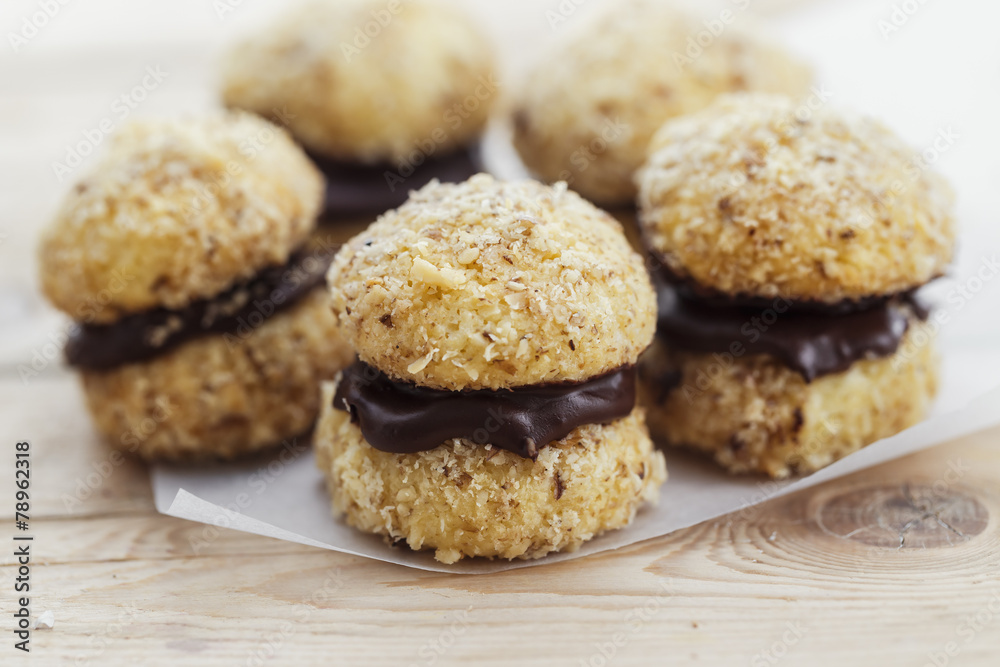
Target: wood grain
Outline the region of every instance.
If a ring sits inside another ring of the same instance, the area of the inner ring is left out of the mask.
[[[68,5],[64,15],[23,54],[0,59],[0,204],[6,215],[0,223],[0,429],[4,452],[19,438],[32,442],[33,615],[54,611],[55,628],[34,632],[31,662],[42,665],[460,665],[664,665],[995,665],[1000,639],[1000,428],[798,494],[616,552],[481,577],[429,573],[226,530],[204,541],[206,527],[156,514],[145,467],[113,455],[94,435],[75,379],[51,359],[25,380],[19,372],[66,323],[43,304],[36,290],[34,251],[37,235],[67,186],[52,177],[51,163],[149,63],[164,64],[172,78],[138,110],[143,116],[202,109],[213,105],[213,59],[224,42],[267,3],[245,3],[232,18],[220,22],[203,0],[183,0],[165,5],[90,0]],[[527,1],[515,3],[478,3],[490,13],[489,28],[516,56],[512,70],[532,61],[539,46],[553,35],[544,13],[560,3]],[[12,489],[13,457],[0,456],[0,487]],[[20,663],[3,635],[0,664]],[[137,29],[141,16],[158,13],[156,32]],[[0,579],[10,583],[15,569],[8,554],[0,566]],[[9,583],[3,584],[0,602],[5,619],[12,605]],[[777,9],[799,0],[771,0],[760,8]],[[9,523],[13,506],[0,502],[0,516]],[[101,29],[70,29],[73,20]]]
[[[1000,430],[981,434],[769,504],[629,548],[584,559],[486,576],[462,576],[428,573],[225,530],[201,549],[204,526],[154,514],[144,470],[134,462],[117,467],[102,491],[71,512],[64,509],[57,495],[75,484],[87,462],[106,454],[90,432],[74,380],[63,374],[25,387],[11,378],[0,382],[0,397],[6,407],[14,394],[28,392],[27,405],[58,404],[69,407],[56,422],[35,410],[6,411],[2,423],[32,432],[42,517],[34,521],[37,589],[33,612],[54,611],[56,628],[35,633],[35,654],[54,664],[258,664],[253,659],[273,653],[274,664],[456,664],[475,660],[476,664],[603,664],[613,652],[613,664],[647,664],[651,656],[669,656],[678,664],[856,664],[921,665],[953,640],[961,651],[954,665],[992,664],[1000,639],[1000,574],[1000,457],[996,445]],[[897,528],[931,512],[966,535],[943,540],[934,526],[909,526],[910,541],[900,547]],[[991,619],[975,632],[976,615]],[[3,478],[11,479],[9,461],[3,461]]]

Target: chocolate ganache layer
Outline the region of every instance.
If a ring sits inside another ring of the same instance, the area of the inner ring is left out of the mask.
[[[682,276],[672,270],[668,264],[656,255],[649,254],[649,262],[654,268],[652,270],[654,282],[660,281],[672,287],[682,298],[713,306],[765,309],[772,307],[776,299],[766,297],[744,294],[729,294],[700,284],[690,277]],[[859,299],[846,299],[832,303],[812,300],[779,298],[793,311],[804,313],[815,313],[821,315],[838,315],[867,310],[873,307],[882,305],[888,301],[901,297],[905,298],[915,290],[895,294],[871,296]]]
[[[412,173],[393,163],[367,164],[338,160],[307,151],[310,158],[325,176],[326,184],[324,207],[322,218],[334,222],[366,215],[375,216],[404,204],[411,190],[419,189],[434,179],[444,182],[461,182],[483,170],[478,144],[443,155],[431,155],[418,165],[414,165]]]
[[[634,367],[623,367],[585,382],[536,385],[505,390],[447,391],[427,388],[394,380],[373,367],[358,360],[342,372],[334,400],[335,408],[349,413],[370,445],[382,451],[394,453],[414,453],[433,449],[454,438],[461,438],[483,445],[490,444],[526,458],[535,459],[541,447],[563,438],[580,425],[607,423],[628,416],[634,408],[636,397],[636,371]]]
[[[859,360],[889,356],[895,353],[908,329],[912,317],[925,319],[929,311],[912,292],[872,301],[862,310],[853,301],[851,306],[835,304],[828,312],[817,311],[814,303],[804,310],[798,303],[778,298],[765,308],[743,305],[726,305],[687,296],[681,288],[661,280],[655,281],[658,293],[658,317],[657,336],[679,349],[704,353],[727,353],[735,356],[769,354],[810,381],[822,376],[844,371]]]
[[[213,298],[193,302],[182,309],[157,308],[126,316],[116,322],[106,325],[85,324],[74,327],[65,346],[65,357],[69,365],[91,370],[105,370],[130,363],[148,360],[193,338],[210,333],[230,334],[241,338],[248,335],[270,317],[293,304],[322,283],[334,255],[328,252],[313,252],[302,249],[292,254],[285,265],[264,268],[249,280],[240,283]]]

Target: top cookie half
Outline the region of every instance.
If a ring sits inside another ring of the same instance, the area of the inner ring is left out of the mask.
[[[745,18],[713,27],[659,0],[628,0],[611,5],[550,51],[524,85],[514,118],[514,142],[527,167],[548,183],[563,180],[588,199],[607,206],[633,205],[636,191],[632,176],[645,160],[650,139],[666,120],[701,110],[723,92],[758,91],[798,95],[805,92],[811,79],[810,70],[784,51],[744,28]]]
[[[816,101],[765,95],[727,96],[701,113],[666,123],[653,142],[649,161],[640,174],[640,222],[648,245],[675,273],[705,288],[726,294],[830,303],[908,292],[943,274],[952,259],[956,235],[950,187],[889,130],[871,119],[837,113]]]
[[[53,222],[43,234],[40,250],[40,279],[43,291],[54,305],[76,319],[95,324],[112,323],[125,315],[157,307],[179,309],[196,300],[212,297],[268,266],[283,265],[314,228],[322,194],[322,177],[286,132],[255,116],[242,113],[219,113],[197,118],[137,121],[123,128],[93,170],[67,194]]]
[[[222,96],[228,106],[252,111],[285,125],[302,145],[313,152],[342,161],[372,163],[401,160],[424,143],[433,142],[441,153],[460,148],[479,135],[486,122],[490,106],[498,94],[493,57],[487,40],[461,13],[445,4],[427,0],[325,0],[305,3],[257,35],[236,45],[228,54],[223,67]]]
[[[461,184],[432,184],[413,194],[405,205],[386,214],[339,252],[328,274],[334,312],[361,359],[397,379],[439,389],[495,389],[554,382],[582,381],[634,362],[651,341],[655,326],[655,297],[641,257],[632,250],[615,220],[559,184],[553,188],[533,182],[503,183],[481,174]]]

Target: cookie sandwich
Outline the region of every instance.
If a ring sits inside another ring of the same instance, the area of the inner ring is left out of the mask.
[[[233,46],[225,60],[222,78],[222,97],[226,106],[253,111],[287,127],[327,178],[322,221],[332,222],[349,237],[374,220],[378,214],[402,204],[410,192],[435,179],[457,183],[482,170],[478,144],[498,92],[492,51],[481,33],[461,12],[443,3],[426,0],[322,0],[299,5],[261,33]]]
[[[481,174],[462,184],[430,184],[347,243],[336,257],[328,275],[333,311],[344,335],[357,353],[357,361],[324,388],[323,410],[315,437],[317,464],[326,475],[335,513],[357,528],[408,544],[413,550],[434,549],[437,560],[450,564],[464,557],[535,558],[554,551],[572,550],[601,532],[626,526],[643,503],[655,502],[666,473],[663,456],[653,448],[635,398],[637,357],[650,343],[655,329],[655,297],[641,257],[631,250],[617,222],[561,185],[550,187],[533,182],[503,183]]]
[[[915,292],[945,272],[952,259],[955,237],[952,192],[934,172],[917,168],[913,151],[881,124],[779,96],[728,96],[703,112],[667,123],[654,139],[649,161],[640,175],[640,224],[651,258],[658,267],[659,317],[656,343],[643,361],[642,374],[651,432],[665,443],[705,451],[730,472],[761,472],[776,478],[814,471],[866,445],[918,423],[926,414],[937,389],[938,371],[932,336],[922,324],[928,313]]]
[[[65,348],[66,362],[80,373],[87,403],[99,431],[115,446],[148,459],[229,458],[280,443],[310,430],[319,409],[319,381],[331,378],[354,355],[340,337],[328,308],[323,279],[335,249],[311,237],[322,197],[322,177],[284,131],[255,116],[242,113],[218,114],[197,119],[138,121],[122,129],[94,170],[70,191],[40,243],[40,283],[49,301],[76,321]]]
[[[667,120],[704,109],[722,92],[761,91],[797,95],[805,93],[811,81],[810,70],[785,51],[769,43],[734,20],[712,33],[707,22],[658,0],[626,0],[598,13],[557,45],[539,67],[530,74],[520,92],[513,117],[514,143],[527,168],[545,182],[567,181],[572,189],[616,214],[634,218],[636,190],[634,175],[644,162],[651,137]]]

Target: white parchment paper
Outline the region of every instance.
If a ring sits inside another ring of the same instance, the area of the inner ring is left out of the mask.
[[[957,0],[933,20],[914,22],[890,42],[875,29],[885,10],[881,4],[855,0],[848,2],[816,3],[771,25],[789,45],[813,62],[835,105],[868,112],[887,121],[919,150],[929,148],[938,136],[958,134],[955,146],[934,155],[933,166],[948,175],[959,194],[958,217],[963,228],[959,260],[951,277],[932,286],[930,292],[948,316],[938,338],[944,361],[942,389],[932,416],[922,424],[875,444],[808,477],[776,484],[759,477],[731,477],[698,457],[668,454],[669,475],[659,506],[642,511],[630,527],[604,535],[574,553],[553,555],[537,561],[496,562],[475,561],[446,566],[435,562],[431,555],[388,546],[379,538],[361,534],[331,517],[322,475],[315,468],[310,449],[297,441],[275,458],[198,470],[157,465],[152,472],[157,508],[163,513],[208,524],[195,540],[210,541],[224,527],[429,570],[449,572],[488,572],[545,564],[601,552],[655,537],[925,449],[1000,423],[1000,278],[996,269],[1000,237],[995,191],[996,153],[992,148],[1000,138],[1000,126],[994,121],[998,95],[973,80],[953,75],[963,67],[964,45],[970,41],[965,22],[952,31],[938,24],[987,11],[969,0]],[[491,133],[486,158],[491,171],[509,177],[521,175],[502,128]],[[506,37],[507,56],[520,53],[525,61],[537,58],[532,46],[540,39]],[[871,26],[870,34],[844,50],[844,34],[855,34],[858,25]],[[890,81],[872,63],[897,63]],[[955,37],[953,48],[926,49],[952,33]]]
[[[380,538],[363,534],[332,518],[323,476],[316,467],[307,442],[294,441],[270,458],[200,469],[160,465],[153,468],[153,484],[157,509],[162,513],[215,526],[249,532],[423,569],[459,573],[490,572],[555,562],[613,549],[655,537],[855,472],[1000,423],[1000,387],[981,393],[1000,372],[1000,352],[967,347],[946,350],[945,386],[934,417],[913,428],[872,445],[806,478],[776,483],[757,476],[733,478],[703,459],[683,454],[668,454],[669,479],[663,488],[659,506],[642,510],[631,527],[598,537],[574,553],[558,554],[534,561],[470,561],[448,566],[435,562],[430,554],[386,545]],[[218,531],[207,527],[191,539],[195,550],[214,539]]]

